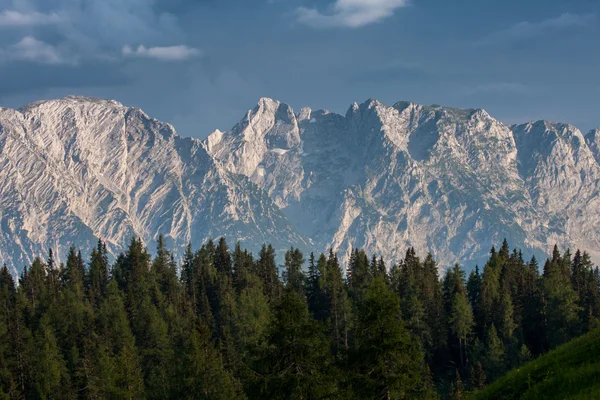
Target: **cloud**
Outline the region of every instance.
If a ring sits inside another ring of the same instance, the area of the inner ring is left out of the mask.
[[[173,14],[165,11],[164,0],[19,0],[13,3],[20,5],[15,11],[5,11],[0,14],[0,20],[6,27],[26,26],[37,27],[45,24],[44,33],[49,35],[41,38],[56,46],[67,49],[81,60],[117,60],[122,57],[122,47],[130,43],[152,43],[158,46],[167,46],[171,43],[183,43],[186,37],[177,17]],[[5,47],[15,38],[0,34],[0,47]]]
[[[182,61],[201,56],[202,54],[200,50],[184,45],[161,47],[154,47],[146,48],[145,46],[141,45],[135,50],[126,44],[122,50],[122,54],[127,57],[132,56],[151,58],[163,61]]]
[[[0,61],[8,62],[9,61],[24,61],[42,64],[53,65],[75,64],[76,60],[67,56],[58,48],[45,42],[38,40],[32,36],[27,36],[15,44],[10,46],[3,50],[0,50]]]
[[[488,45],[499,44],[538,37],[555,32],[586,28],[594,24],[597,18],[595,14],[580,14],[564,13],[556,18],[552,18],[537,22],[530,22],[526,21],[520,22],[506,29],[494,33],[483,39],[478,43],[481,45]]]
[[[12,10],[5,10],[0,13],[0,27],[17,27],[32,26],[56,24],[61,22],[65,19],[57,13],[46,14],[37,12],[31,12],[25,13]]]
[[[464,92],[465,95],[492,94],[525,94],[530,92],[529,88],[523,84],[510,82],[501,82],[497,83],[490,83],[479,85],[466,89]]]
[[[397,9],[404,7],[408,5],[408,0],[336,0],[331,7],[331,12],[324,14],[316,9],[301,7],[296,10],[297,20],[301,23],[316,28],[358,28],[375,23],[392,16]]]

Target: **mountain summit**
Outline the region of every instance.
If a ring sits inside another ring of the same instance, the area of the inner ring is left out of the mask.
[[[306,109],[296,114],[288,105],[263,98],[252,112],[230,131],[212,134],[206,141],[209,154],[229,171],[243,174],[265,191],[300,232],[312,239],[319,250],[332,248],[346,258],[353,247],[362,247],[391,261],[399,259],[410,245],[422,253],[429,251],[444,264],[482,261],[494,243],[500,243],[505,236],[514,245],[529,253],[541,255],[556,243],[563,247],[583,247],[600,256],[600,219],[595,215],[600,206],[598,134],[593,131],[585,137],[573,126],[540,121],[511,127],[499,122],[482,109],[460,109],[400,102],[390,107],[372,99],[350,107],[345,116]]]
[[[353,247],[363,247],[393,263],[412,245],[421,255],[429,250],[444,267],[454,262],[473,263],[482,261],[493,244],[505,238],[528,253],[540,254],[556,243],[563,247],[584,248],[597,257],[600,253],[600,163],[598,130],[584,135],[573,126],[542,121],[507,127],[483,110],[467,110],[402,102],[389,106],[373,100],[351,106],[345,116],[304,108],[297,112],[285,104],[265,97],[229,131],[216,131],[203,141],[178,136],[172,126],[152,118],[140,110],[113,101],[73,96],[62,99],[34,103],[18,110],[0,108],[0,260],[21,267],[51,248],[61,255],[72,242],[88,250],[99,237],[107,241],[113,255],[124,249],[132,236],[139,236],[151,247],[160,233],[165,235],[169,245],[182,250],[188,242],[196,246],[210,237],[226,236],[231,244],[239,240],[254,251],[267,241],[280,250],[293,246],[321,251],[331,248],[345,260]]]
[[[50,247],[59,255],[64,255],[71,243],[89,250],[98,238],[105,240],[112,254],[118,254],[134,236],[140,237],[151,247],[161,233],[165,235],[168,245],[182,250],[189,243],[196,247],[209,238],[224,235],[250,247],[270,241],[279,249],[308,244],[308,239],[299,234],[264,192],[240,175],[230,173],[213,160],[200,140],[179,137],[171,125],[149,117],[141,110],[124,106],[117,102],[77,97],[68,97],[63,99],[35,103],[18,110],[0,109],[0,260],[21,268],[37,256],[44,256]]]

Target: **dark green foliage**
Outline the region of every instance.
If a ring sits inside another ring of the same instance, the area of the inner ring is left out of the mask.
[[[334,376],[333,360],[329,350],[329,344],[321,326],[309,316],[307,307],[301,296],[291,287],[287,287],[280,302],[274,309],[274,316],[266,334],[265,343],[258,349],[253,366],[255,377],[252,382],[251,396],[255,398],[282,399],[324,399],[334,397],[338,390]]]
[[[264,283],[264,288],[266,296],[272,301],[277,301],[282,293],[282,284],[278,277],[277,267],[275,261],[275,249],[270,245],[263,245],[262,249],[260,250],[256,268],[258,275]]]
[[[448,269],[440,280],[438,266],[430,253],[421,261],[413,247],[388,272],[384,259],[353,249],[348,265],[344,267],[334,252],[309,256],[306,271],[304,254],[292,247],[285,255],[280,280],[274,247],[265,244],[256,258],[237,244],[232,252],[224,238],[208,242],[195,252],[188,245],[180,269],[161,235],[153,258],[139,239],[132,239],[128,249],[110,265],[106,245],[100,240],[87,262],[74,246],[69,250],[63,265],[50,250],[46,262],[37,257],[23,272],[17,286],[6,265],[0,269],[0,399],[122,399],[400,399],[461,398],[488,393],[483,387],[511,369],[525,365],[532,377],[526,389],[509,381],[532,398],[547,398],[548,393],[567,393],[560,387],[579,392],[580,398],[594,398],[599,389],[587,383],[598,378],[595,363],[579,368],[565,356],[566,372],[543,363],[559,380],[545,380],[534,359],[570,339],[593,329],[600,323],[600,276],[587,253],[554,250],[540,275],[537,259],[524,263],[522,254],[504,242],[498,251],[493,249],[481,272],[478,267],[468,275],[458,264]],[[586,351],[593,356],[597,346],[586,346]]]
[[[304,286],[306,277],[303,272],[302,268],[305,261],[303,256],[299,249],[291,248],[285,255],[285,268],[283,274],[283,280],[286,285],[286,287],[291,289],[300,295],[304,296]]]
[[[383,277],[375,277],[366,288],[365,295],[357,309],[355,337],[355,345],[351,352],[351,369],[353,373],[353,391],[358,394],[358,398],[371,399],[397,399],[424,398],[427,394],[427,390],[422,378],[426,371],[423,355],[417,339],[404,327],[398,298],[388,287]]]

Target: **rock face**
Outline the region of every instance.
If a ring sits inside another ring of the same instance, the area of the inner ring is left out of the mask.
[[[276,248],[283,249],[293,245],[305,246],[310,242],[296,230],[263,191],[240,175],[230,173],[214,162],[200,140],[178,137],[172,126],[149,117],[139,109],[126,107],[114,101],[74,97],[32,104],[20,110],[0,109],[0,260],[20,269],[38,255],[45,256],[51,247],[57,255],[64,255],[72,243],[88,251],[98,238],[103,238],[114,255],[123,250],[133,236],[141,237],[151,248],[160,233],[164,234],[168,244],[181,251],[190,241],[196,248],[208,238],[223,236],[242,241],[243,245],[254,248],[265,242],[272,242]]]
[[[509,127],[496,120],[483,110],[466,110],[401,102],[390,107],[373,100],[351,106],[345,116],[305,109],[295,114],[289,106],[269,99],[263,99],[232,131],[214,133],[206,140],[208,152],[229,171],[243,174],[266,191],[299,231],[312,239],[317,249],[332,248],[346,258],[353,247],[362,247],[391,261],[400,259],[408,246],[414,246],[421,254],[429,250],[444,266],[460,261],[470,266],[485,259],[490,248],[507,237],[512,245],[523,249],[525,254],[543,256],[556,243],[563,247],[582,247],[600,259],[600,219],[597,215],[600,205],[599,131],[591,132],[585,138],[575,127],[542,121]]]
[[[491,246],[506,237],[512,245],[523,249],[526,256],[543,255],[556,243],[563,247],[587,249],[600,262],[600,130],[584,135],[572,126],[542,121],[508,127],[481,110],[465,110],[401,102],[389,107],[374,100],[352,105],[345,116],[305,108],[296,113],[288,105],[265,98],[230,131],[216,131],[203,141],[178,136],[171,125],[155,120],[138,109],[126,107],[114,101],[75,97],[57,100],[35,103],[18,110],[0,108],[0,261],[21,268],[50,247],[61,256],[73,242],[87,252],[99,237],[107,241],[113,255],[124,249],[132,236],[139,236],[152,248],[159,234],[165,234],[168,244],[180,252],[188,242],[197,247],[210,237],[225,236],[231,244],[238,240],[255,252],[264,242],[272,242],[279,251],[291,246],[322,251],[332,247],[345,260],[353,247],[363,247],[391,262],[400,259],[409,245],[422,254],[430,250],[443,267],[459,261],[469,267],[484,260]]]

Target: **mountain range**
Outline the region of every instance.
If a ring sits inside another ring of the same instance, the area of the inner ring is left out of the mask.
[[[133,236],[140,237],[152,249],[160,233],[179,257],[189,242],[196,248],[210,238],[226,237],[231,245],[237,241],[255,253],[263,243],[272,243],[280,254],[292,245],[306,251],[325,251],[332,247],[345,262],[352,248],[361,247],[393,264],[412,246],[423,256],[429,250],[443,267],[459,262],[469,268],[484,260],[491,247],[506,238],[526,256],[546,254],[553,245],[587,250],[598,263],[600,256],[600,129],[584,134],[571,125],[544,121],[508,126],[481,109],[460,109],[403,102],[388,106],[374,100],[352,105],[345,115],[304,108],[296,112],[286,104],[265,97],[230,130],[213,132],[204,140],[180,137],[171,125],[152,118],[139,109],[110,100],[71,96],[61,99],[33,103],[17,110],[0,107],[0,262],[6,262],[16,274],[37,255],[45,256],[51,247],[60,258],[72,243],[89,252],[99,237],[105,240],[113,256],[124,250]]]

